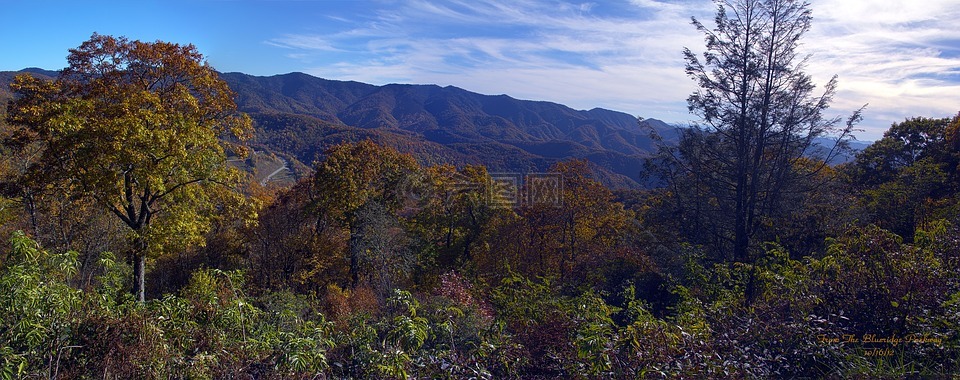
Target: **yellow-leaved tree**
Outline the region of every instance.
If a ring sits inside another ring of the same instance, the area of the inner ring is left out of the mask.
[[[13,148],[40,143],[42,152],[17,181],[24,192],[39,191],[52,186],[92,198],[104,211],[118,217],[129,229],[132,244],[129,252],[134,268],[133,291],[138,300],[144,301],[146,259],[202,242],[214,211],[244,204],[243,196],[237,191],[242,173],[226,164],[226,152],[246,153],[238,144],[250,136],[252,126],[248,117],[237,112],[233,93],[193,45],[182,45],[159,41],[151,43],[96,34],[69,53],[67,66],[52,83],[22,74],[10,85],[16,97],[9,105],[7,119],[18,130],[3,144]]]
[[[357,143],[340,144],[327,150],[325,159],[317,165],[314,177],[314,205],[319,217],[318,232],[331,227],[344,229],[349,232],[348,253],[352,286],[359,286],[362,279],[377,283],[381,298],[387,298],[389,290],[393,288],[393,277],[404,277],[411,261],[404,232],[399,214],[404,211],[421,181],[421,167],[411,155],[401,153],[391,148],[378,145],[368,139]]]

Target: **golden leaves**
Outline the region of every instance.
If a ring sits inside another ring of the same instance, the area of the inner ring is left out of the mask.
[[[90,39],[68,53],[68,66],[55,81],[45,81],[25,75],[17,78],[11,87],[17,95],[8,119],[15,126],[29,132],[22,135],[46,143],[43,155],[28,171],[41,182],[74,184],[75,191],[90,196],[122,219],[136,235],[149,236],[150,248],[157,252],[200,243],[214,212],[210,205],[232,197],[218,191],[236,192],[241,176],[225,163],[224,143],[219,139],[229,134],[231,151],[243,151],[236,147],[252,134],[250,118],[237,114],[232,92],[193,45],[182,45],[164,42],[145,42],[95,34]]]

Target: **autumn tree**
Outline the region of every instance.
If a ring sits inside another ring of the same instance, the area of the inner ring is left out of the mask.
[[[945,137],[952,161],[956,165],[951,172],[957,173],[960,172],[960,113],[958,113],[947,127],[945,133]]]
[[[559,212],[561,227],[560,240],[563,246],[563,251],[560,256],[560,271],[561,277],[567,276],[568,271],[580,269],[586,264],[595,265],[599,262],[613,258],[624,247],[625,237],[629,235],[628,228],[633,217],[632,213],[626,211],[621,203],[615,201],[613,193],[592,177],[592,173],[586,161],[582,160],[572,160],[554,165],[551,170],[560,175],[561,185],[560,198],[561,206],[554,209]]]
[[[17,155],[15,151],[9,148],[4,145],[0,145],[0,234],[7,235],[18,228],[24,229],[20,226],[12,226],[18,221],[20,214],[19,210],[21,202],[17,202],[16,198],[21,194],[15,187],[9,186],[10,180],[18,175],[18,167],[23,167],[24,157]],[[0,141],[6,140],[12,133],[12,128],[6,125],[6,107],[0,107]],[[0,97],[0,102],[6,103],[7,99]],[[2,89],[0,89],[0,94],[2,94]]]
[[[894,124],[884,133],[883,137],[859,153],[850,168],[857,184],[863,186],[873,186],[896,179],[897,171],[916,164],[925,159],[941,164],[946,171],[950,171],[950,166],[954,158],[947,140],[949,125],[959,119],[914,117]]]
[[[892,125],[879,140],[859,153],[854,161],[845,167],[851,186],[860,194],[870,221],[901,236],[908,241],[912,240],[914,232],[924,219],[948,218],[956,213],[958,200],[954,199],[960,188],[960,178],[957,173],[960,157],[955,149],[956,129],[960,122],[960,117],[950,118],[933,118],[915,117]]]
[[[314,200],[313,178],[304,178],[292,187],[281,191],[275,199],[259,213],[257,225],[249,231],[247,260],[249,264],[249,272],[255,285],[267,289],[280,290],[291,289],[306,293],[321,290],[325,285],[347,277],[346,260],[342,253],[346,251],[346,238],[340,229],[328,228],[317,230],[317,217],[311,209],[311,204]]]
[[[348,251],[350,279],[353,286],[358,286],[362,278],[381,277],[387,275],[382,271],[393,272],[398,268],[384,268],[385,263],[406,263],[404,256],[407,252],[401,244],[403,229],[397,228],[397,216],[407,208],[416,206],[408,203],[422,180],[419,166],[412,156],[366,141],[338,145],[326,151],[324,160],[317,165],[313,181],[314,196],[313,207],[317,216],[316,232],[322,234],[329,229],[344,228],[349,231]],[[371,268],[372,263],[384,264]]]
[[[483,237],[483,246],[492,247],[490,252],[477,258],[480,267],[484,267],[489,275],[502,276],[511,271],[527,276],[545,276],[558,278],[561,282],[583,284],[588,277],[597,278],[595,271],[600,264],[624,258],[636,258],[640,256],[629,241],[633,234],[633,212],[624,209],[621,203],[615,201],[613,193],[595,179],[587,161],[571,160],[555,164],[546,175],[530,175],[525,178],[518,195],[522,200],[516,208],[498,207],[494,222],[487,223],[488,232]],[[489,254],[502,264],[490,266]]]
[[[130,254],[134,267],[133,291],[139,300],[144,301],[144,277],[147,257],[199,243],[208,227],[214,201],[242,203],[242,197],[235,191],[241,172],[225,164],[225,151],[244,152],[235,143],[247,138],[251,129],[248,117],[237,113],[232,92],[193,45],[181,45],[159,41],[151,43],[95,34],[89,40],[69,52],[67,68],[51,83],[26,75],[17,77],[11,87],[17,97],[9,106],[8,120],[19,129],[4,144],[16,148],[39,142],[43,149],[19,179],[20,186],[41,189],[54,185],[63,191],[89,196],[106,212],[119,218],[128,229],[132,244]]]
[[[693,24],[705,37],[706,49],[702,57],[685,48],[686,72],[700,86],[688,99],[689,110],[701,120],[698,124],[681,132],[679,145],[662,147],[662,153],[652,166],[670,189],[677,221],[694,243],[707,244],[717,249],[718,258],[741,262],[753,262],[756,239],[765,226],[774,224],[791,204],[788,196],[806,193],[817,185],[810,181],[842,148],[859,116],[859,110],[842,126],[839,118],[825,118],[822,113],[828,108],[836,88],[836,78],[831,79],[818,94],[809,74],[802,72],[807,59],[797,53],[801,38],[810,28],[811,12],[807,3],[795,0],[717,0],[715,27],[709,28],[694,17]],[[838,145],[827,147],[818,147],[817,138],[830,135],[839,136]],[[796,165],[803,158],[813,158],[820,165]]]
[[[485,167],[468,165],[459,170],[451,165],[436,165],[426,169],[426,194],[429,196],[416,218],[418,233],[426,245],[423,251],[425,259],[436,265],[437,269],[442,271],[449,270],[473,260],[483,234],[491,219],[497,216],[497,211],[487,198],[492,181]]]
[[[90,198],[76,192],[67,191],[58,184],[31,182],[23,177],[39,159],[44,149],[43,143],[26,137],[23,129],[6,124],[6,106],[0,110],[0,224],[3,230],[0,235],[6,235],[17,230],[27,231],[38,243],[51,250],[62,251],[74,250],[80,254],[80,268],[79,277],[90,279],[90,272],[98,258],[99,252],[114,250],[124,242],[120,219],[101,212]],[[0,101],[7,103],[6,99]]]

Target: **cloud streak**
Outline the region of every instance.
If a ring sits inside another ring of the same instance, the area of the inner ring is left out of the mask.
[[[714,6],[710,1],[636,0],[621,3],[555,2],[513,0],[439,1],[416,1],[388,3],[366,16],[336,18],[345,28],[333,33],[293,33],[277,36],[266,43],[302,60],[306,72],[328,78],[383,84],[393,82],[453,85],[477,92],[560,102],[576,108],[603,107],[674,122],[691,121],[684,101],[695,85],[683,72],[682,47],[702,51],[703,39],[689,23],[691,16],[711,22]],[[913,116],[949,117],[960,108],[956,94],[960,94],[960,31],[948,23],[960,18],[960,10],[949,1],[931,0],[920,5],[907,1],[813,0],[814,25],[802,48],[813,55],[808,70],[821,85],[836,73],[841,79],[833,110],[840,116],[870,102],[860,138],[875,139],[892,123]]]
[[[840,86],[834,107],[850,108],[857,104],[869,103],[865,121],[867,132],[875,138],[892,123],[914,116],[949,117],[960,111],[960,30],[951,25],[960,17],[960,9],[955,1],[932,0],[921,3],[887,0],[853,2],[841,0],[818,0],[813,3],[815,19],[812,30],[807,38],[807,48],[814,56],[809,71],[818,79],[834,73],[839,74]]]

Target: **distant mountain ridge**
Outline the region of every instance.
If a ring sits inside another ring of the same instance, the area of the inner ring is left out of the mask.
[[[0,71],[0,109],[1,107],[0,116],[6,111],[6,104],[7,100],[12,99],[13,95],[10,91],[9,85],[13,80],[16,75],[24,73],[29,73],[38,78],[49,79],[55,78],[59,73],[55,71],[44,70],[37,68],[27,68],[19,71]]]
[[[652,152],[654,144],[635,116],[624,113],[597,108],[582,112],[551,102],[520,100],[504,95],[482,95],[451,86],[393,84],[378,86],[356,82],[327,80],[300,73],[261,77],[238,73],[223,73],[222,77],[238,94],[237,105],[257,121],[259,142],[267,148],[280,143],[275,134],[308,136],[309,144],[292,150],[276,147],[307,164],[325,146],[337,142],[368,138],[414,154],[422,161],[430,163],[443,162],[455,164],[484,164],[494,171],[530,172],[547,170],[554,162],[580,157],[591,162],[603,182],[615,187],[637,187],[644,156]],[[645,124],[666,136],[673,127],[654,119],[646,119]]]
[[[639,119],[626,113],[597,108],[590,110],[576,110],[560,104],[542,101],[519,100],[506,95],[483,95],[452,86],[393,84],[379,86],[352,81],[327,80],[302,73],[293,73],[263,77],[239,73],[221,73],[222,77],[237,94],[238,108],[252,117],[256,130],[252,145],[263,153],[257,158],[266,165],[283,164],[296,176],[307,175],[313,163],[331,145],[368,139],[414,155],[422,164],[485,165],[492,172],[530,173],[547,171],[553,163],[574,158],[588,160],[600,182],[615,188],[641,188],[640,177],[644,158],[657,148],[648,133],[655,132],[669,141],[675,141],[678,128],[656,119]],[[0,103],[12,98],[8,86],[15,75],[26,72],[42,78],[54,78],[59,72],[35,68],[29,68],[15,72],[0,72]],[[863,149],[870,142],[851,142],[854,152]],[[842,155],[834,163],[852,160],[852,155]],[[832,145],[831,139],[819,139],[824,146]]]
[[[552,102],[519,100],[506,95],[483,95],[452,86],[393,84],[379,86],[357,82],[322,79],[302,73],[293,73],[263,77],[237,73],[221,73],[222,77],[237,94],[238,108],[252,117],[256,130],[252,146],[287,163],[295,174],[306,175],[325,149],[338,143],[368,139],[412,154],[424,164],[485,165],[492,172],[530,173],[547,171],[551,165],[561,161],[576,158],[589,161],[598,179],[615,189],[640,187],[639,179],[644,157],[656,149],[645,128],[650,128],[665,136],[675,136],[674,127],[655,119],[646,119],[642,128],[636,117],[625,113],[597,108],[583,111]],[[0,100],[11,98],[7,85],[16,74],[26,72],[49,79],[58,75],[56,71],[31,68],[15,72],[0,72]]]

